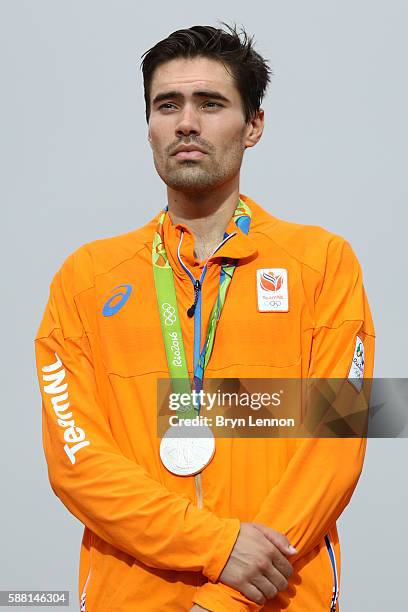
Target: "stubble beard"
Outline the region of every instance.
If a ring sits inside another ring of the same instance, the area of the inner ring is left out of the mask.
[[[168,187],[181,192],[196,194],[208,192],[226,183],[239,173],[242,162],[243,152],[241,141],[234,143],[233,147],[219,159],[214,153],[208,153],[205,157],[200,160],[187,160],[179,161],[173,156],[162,158],[159,161],[154,155],[154,164],[159,175]]]

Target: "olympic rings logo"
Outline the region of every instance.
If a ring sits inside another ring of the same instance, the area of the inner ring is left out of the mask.
[[[162,306],[165,324],[169,326],[174,324],[176,320],[175,308],[168,303],[163,303]]]

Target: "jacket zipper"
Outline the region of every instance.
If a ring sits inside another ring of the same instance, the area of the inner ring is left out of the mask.
[[[200,280],[196,280],[194,284],[194,301],[191,307],[187,310],[187,314],[190,318],[194,316],[201,288],[201,285]]]
[[[89,562],[89,567],[87,576],[82,592],[80,600],[80,612],[86,612],[86,597],[87,593],[86,592],[91,575],[92,562],[92,531],[90,534]]]
[[[199,472],[199,473],[195,475],[195,486],[197,506],[200,510],[203,506],[203,498],[202,483],[201,472]]]
[[[177,252],[178,260],[184,270],[192,282],[194,290],[194,304],[188,309],[187,313],[189,317],[194,316],[194,355],[200,352],[201,326],[201,288],[208,267],[205,265],[199,280],[196,280],[188,268],[181,259],[180,251],[183,238],[183,233],[182,231]],[[202,492],[202,487],[201,474],[194,475],[196,502],[197,507],[202,508],[203,497]]]
[[[339,592],[338,583],[338,579],[337,566],[334,551],[328,534],[325,534],[325,541],[332,568],[333,574],[333,586],[331,603],[330,612],[336,612],[337,602]]]
[[[201,348],[201,312],[202,286],[207,270],[207,263],[205,264],[199,280],[195,279],[191,272],[182,260],[180,252],[184,233],[182,230],[177,251],[178,260],[182,267],[189,277],[194,289],[194,302],[187,312],[189,317],[194,316],[194,348],[193,363],[195,364],[200,354]],[[198,508],[203,508],[203,493],[201,472],[194,476],[195,485],[196,503]],[[213,252],[208,259],[214,255],[221,247],[225,242],[234,236],[236,232],[229,234],[225,233],[223,239]]]

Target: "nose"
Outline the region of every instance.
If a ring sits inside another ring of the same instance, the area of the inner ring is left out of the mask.
[[[181,114],[180,112],[179,120],[176,126],[176,133],[177,137],[188,136],[192,134],[198,135],[201,131],[199,118],[194,108],[191,105],[187,104],[183,107]]]

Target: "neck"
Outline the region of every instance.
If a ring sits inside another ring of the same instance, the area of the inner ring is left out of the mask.
[[[239,199],[239,185],[226,185],[214,191],[201,194],[184,193],[167,188],[168,200],[168,211],[173,224],[183,223],[192,231],[195,241],[195,256],[201,260],[207,259],[222,240],[226,229],[235,210]]]

